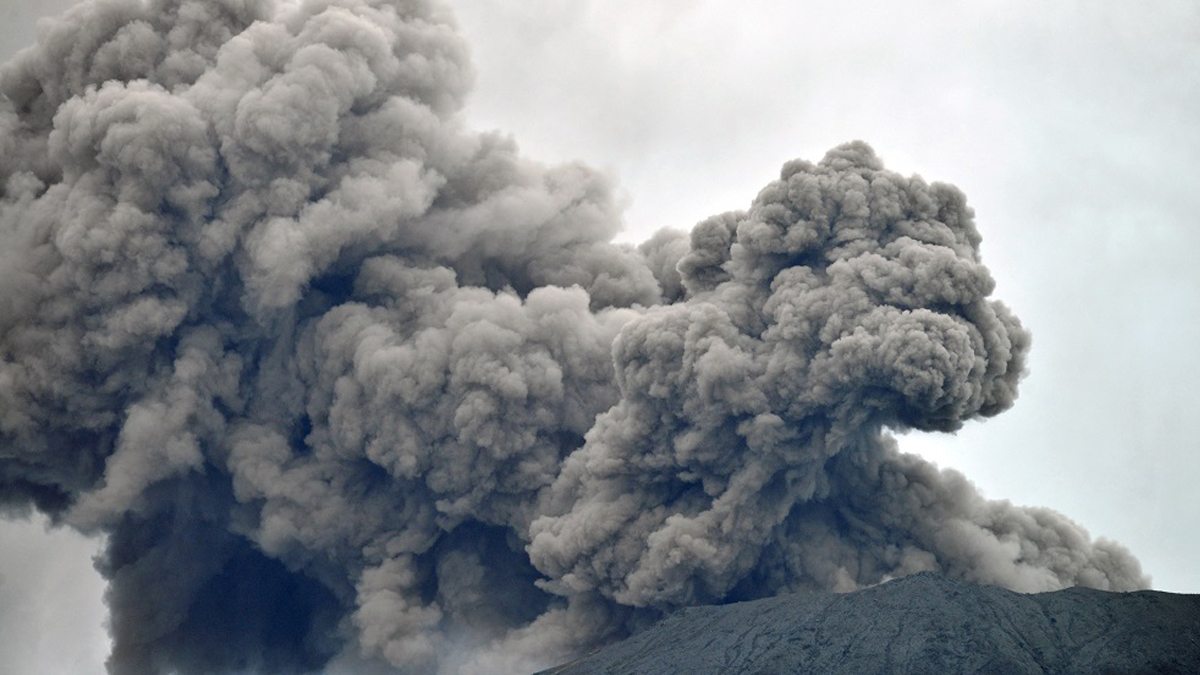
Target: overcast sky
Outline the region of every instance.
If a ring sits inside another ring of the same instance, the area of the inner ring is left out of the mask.
[[[528,155],[551,161],[580,159],[618,175],[628,202],[626,240],[637,243],[660,227],[688,228],[707,215],[744,207],[789,158],[819,159],[830,147],[855,138],[870,142],[889,168],[959,185],[975,208],[985,262],[999,281],[995,295],[1010,305],[1035,336],[1029,373],[1014,409],[953,436],[908,435],[901,445],[964,471],[990,497],[1061,510],[1096,535],[1116,539],[1133,549],[1159,590],[1200,593],[1200,441],[1190,420],[1200,402],[1200,268],[1194,261],[1200,246],[1200,124],[1200,4],[1193,2],[787,2],[776,0],[565,1],[453,0],[475,56],[478,84],[467,113],[474,126],[511,131]],[[94,543],[32,523],[0,527],[0,673],[101,673],[104,648],[99,580],[89,569]],[[4,0],[0,5],[0,55],[6,58],[34,38],[36,17],[72,4],[61,0]]]
[[[528,154],[552,160],[579,158],[615,171],[628,194],[628,240],[639,241],[661,226],[688,228],[704,216],[745,206],[789,158],[817,159],[839,142],[860,138],[871,143],[889,168],[960,186],[976,212],[984,260],[999,281],[996,292],[1034,333],[1030,372],[1014,409],[952,436],[910,435],[901,444],[964,471],[989,497],[1054,508],[1077,520],[1093,534],[1122,541],[1138,555],[1160,590],[1200,593],[1200,441],[1190,420],[1200,402],[1200,265],[1200,188],[1200,6],[1193,2],[810,2],[687,0],[668,2],[526,0],[517,8],[490,0],[458,0],[460,21],[474,48],[479,81],[469,114],[477,126],[510,130]]]

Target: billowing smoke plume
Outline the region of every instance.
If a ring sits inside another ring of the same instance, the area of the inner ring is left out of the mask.
[[[114,673],[300,672],[515,673],[568,658],[686,604],[752,598],[803,588],[850,589],[924,569],[1030,591],[1076,584],[1124,590],[1145,584],[1135,559],[1054,513],[983,500],[963,477],[899,452],[886,429],[949,430],[1012,405],[1029,340],[1016,319],[995,300],[969,207],[955,188],[889,173],[864,143],[839,146],[818,163],[791,162],[745,211],[717,215],[684,234],[664,231],[638,249],[610,243],[621,222],[607,178],[581,165],[549,167],[521,158],[510,139],[464,129],[459,111],[471,79],[466,51],[445,9],[431,0],[321,0],[279,5],[239,0],[97,0],[43,26],[38,42],[0,70],[0,499],[10,509],[38,508],[70,526],[109,535],[99,568],[109,582]]]

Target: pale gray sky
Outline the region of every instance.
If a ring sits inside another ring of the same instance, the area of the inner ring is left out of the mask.
[[[1200,442],[1189,419],[1200,399],[1192,388],[1200,379],[1200,268],[1193,260],[1200,247],[1200,126],[1200,6],[1193,2],[784,2],[780,0],[526,1],[452,0],[474,54],[479,77],[468,115],[474,126],[510,131],[529,155],[551,161],[577,159],[613,170],[625,188],[629,241],[640,241],[659,227],[687,228],[708,215],[745,206],[788,158],[817,159],[837,143],[857,138],[870,142],[889,168],[955,184],[966,192],[984,237],[983,257],[998,281],[996,296],[1008,303],[1035,335],[1029,375],[1014,409],[953,436],[909,435],[901,445],[964,471],[989,497],[1060,510],[1097,535],[1129,545],[1160,590],[1200,593],[1200,492]],[[46,535],[39,523],[0,525],[0,673],[102,673],[101,583],[88,569],[95,544],[62,531]],[[5,58],[33,39],[35,18],[72,4],[63,0],[3,0],[0,6],[0,54]]]
[[[1193,387],[1200,379],[1200,272],[1193,259],[1200,246],[1200,126],[1200,7],[1191,2],[807,2],[692,0],[655,3],[653,12],[632,1],[572,2],[528,0],[516,8],[486,0],[458,0],[459,17],[474,49],[479,81],[469,114],[477,126],[509,129],[529,155],[555,160],[577,158],[614,170],[628,195],[628,240],[638,242],[659,226],[687,228],[706,215],[745,206],[789,158],[818,159],[835,144],[858,137],[871,143],[889,168],[962,187],[976,211],[985,262],[998,280],[996,295],[1011,306],[1035,336],[1029,373],[1014,409],[951,436],[909,435],[901,445],[960,469],[990,497],[1055,508],[1083,524],[1092,533],[1128,544],[1161,590],[1200,593],[1200,495],[1200,444],[1189,418],[1200,399]]]
[[[0,675],[22,675],[28,673],[43,673],[47,675],[103,675],[109,642],[104,626],[107,612],[102,602],[104,584],[93,568],[91,558],[98,552],[99,542],[62,529],[48,530],[45,517],[34,516],[12,520],[0,518],[0,655]],[[36,40],[36,22],[41,17],[56,15],[73,4],[75,0],[0,0],[0,60],[6,61],[16,52]]]

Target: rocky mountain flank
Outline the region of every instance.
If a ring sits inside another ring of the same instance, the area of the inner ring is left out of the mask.
[[[799,673],[881,675],[968,673],[1002,675],[1200,673],[1200,596],[1150,591],[1119,593],[1080,588],[1034,594],[1022,594],[991,586],[955,581],[928,572],[847,594],[803,593],[728,605],[686,608],[647,630],[576,661],[544,671],[538,675],[680,675],[728,674],[775,675]]]

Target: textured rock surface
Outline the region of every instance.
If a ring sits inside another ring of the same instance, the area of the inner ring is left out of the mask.
[[[1019,594],[996,587],[954,581],[929,573],[923,573],[849,594],[804,593],[724,606],[686,608],[650,629],[575,662],[544,671],[542,675],[651,675],[725,673],[768,675],[789,673],[866,674],[968,673],[1006,675],[1076,673],[1200,673],[1200,596],[1149,591],[1118,593],[1079,588],[1036,594]]]

